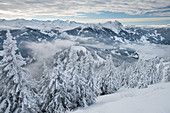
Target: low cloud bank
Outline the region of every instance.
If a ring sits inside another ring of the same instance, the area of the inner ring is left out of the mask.
[[[40,68],[44,62],[45,61],[52,60],[53,56],[58,52],[62,51],[62,50],[67,48],[71,46],[76,44],[75,42],[67,40],[57,40],[59,39],[56,40],[52,42],[45,42],[39,43],[31,42],[27,43],[27,47],[31,49],[32,51],[33,56],[37,59],[37,62],[30,64],[27,68],[30,70],[31,74],[37,78],[39,78],[39,74],[40,75],[42,74],[42,70],[40,70]]]

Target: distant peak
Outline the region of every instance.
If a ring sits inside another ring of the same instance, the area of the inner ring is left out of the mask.
[[[125,28],[123,28],[123,25],[118,21],[116,19],[113,23],[113,21],[109,21],[105,23],[102,24],[103,26],[104,27],[112,29],[115,33],[119,34],[120,30]]]
[[[114,21],[108,21],[105,23],[103,24],[110,24],[117,25],[121,25],[122,26],[121,22],[120,22],[116,20]]]
[[[114,23],[121,23],[117,20],[115,20]]]
[[[113,21],[108,21],[105,23],[110,23],[111,24],[116,23],[120,24],[122,23],[117,20]]]
[[[123,26],[122,23],[116,20],[114,22],[115,25]]]
[[[108,24],[114,23],[112,21],[108,21],[105,23],[110,23]]]

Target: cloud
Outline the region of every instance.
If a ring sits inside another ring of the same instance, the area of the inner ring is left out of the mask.
[[[118,0],[102,0],[104,1],[98,0],[88,0],[84,1],[80,0],[50,0],[52,1],[46,0],[40,0],[42,1],[36,0],[0,0],[0,8],[1,18],[13,18],[17,16],[15,15],[19,15],[16,17],[21,17],[21,14],[23,18],[32,18],[36,16],[34,15],[46,15],[65,16],[80,16],[82,15],[77,12],[92,13],[100,13],[99,11],[121,12],[125,12],[124,13],[133,15],[138,14],[145,14],[149,12],[160,11],[168,10],[170,5],[170,2],[167,0]]]
[[[33,52],[33,56],[37,58],[38,61],[44,61],[44,60],[54,56],[57,52],[61,52],[60,51],[73,45],[75,45],[75,42],[67,40],[61,40],[57,39],[53,42],[45,42],[39,43],[31,42],[27,43],[27,47],[31,49]]]
[[[44,61],[48,61],[52,60],[53,56],[58,52],[62,51],[62,50],[67,48],[71,46],[76,44],[75,42],[67,40],[61,40],[57,39],[53,42],[44,42],[40,43],[30,42],[27,43],[27,47],[31,49],[33,53],[32,53],[33,55],[37,60],[38,61],[27,66],[27,67],[30,71],[33,76],[37,79],[39,79],[42,74],[42,72],[41,67],[44,62]]]
[[[151,14],[149,15],[154,16],[170,16],[170,11],[168,12],[159,12]]]

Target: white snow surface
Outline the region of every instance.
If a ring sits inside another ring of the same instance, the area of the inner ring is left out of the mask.
[[[70,113],[170,113],[170,83],[160,83],[158,84],[152,85],[147,88],[143,89],[134,88],[132,89],[122,88],[117,92],[113,94],[102,96],[98,97],[96,103],[88,107],[84,108],[80,108],[77,110]]]

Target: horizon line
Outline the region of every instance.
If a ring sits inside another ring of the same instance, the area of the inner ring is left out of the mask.
[[[53,19],[48,18],[50,19],[45,19],[29,18],[13,18],[9,19],[5,18],[0,18],[0,20],[9,20],[7,21],[14,20],[23,20],[21,19],[30,21],[33,20],[37,20],[37,22],[40,21],[47,21],[45,22],[58,20],[63,21],[71,21],[69,22],[73,21],[79,23],[86,24],[90,23],[88,24],[95,23],[93,24],[101,23],[105,23],[111,21],[111,22],[118,21],[121,23],[123,23],[123,25],[133,25],[135,24],[130,24],[130,22],[146,22],[155,21],[159,21],[170,20],[170,17],[158,17],[154,18],[124,18],[108,19],[63,19],[59,18]],[[141,26],[157,26],[166,25],[170,25],[170,23],[168,24],[164,24],[156,25],[158,24],[146,25],[136,24],[134,25]],[[129,21],[129,24],[124,24],[127,23],[128,23]]]

